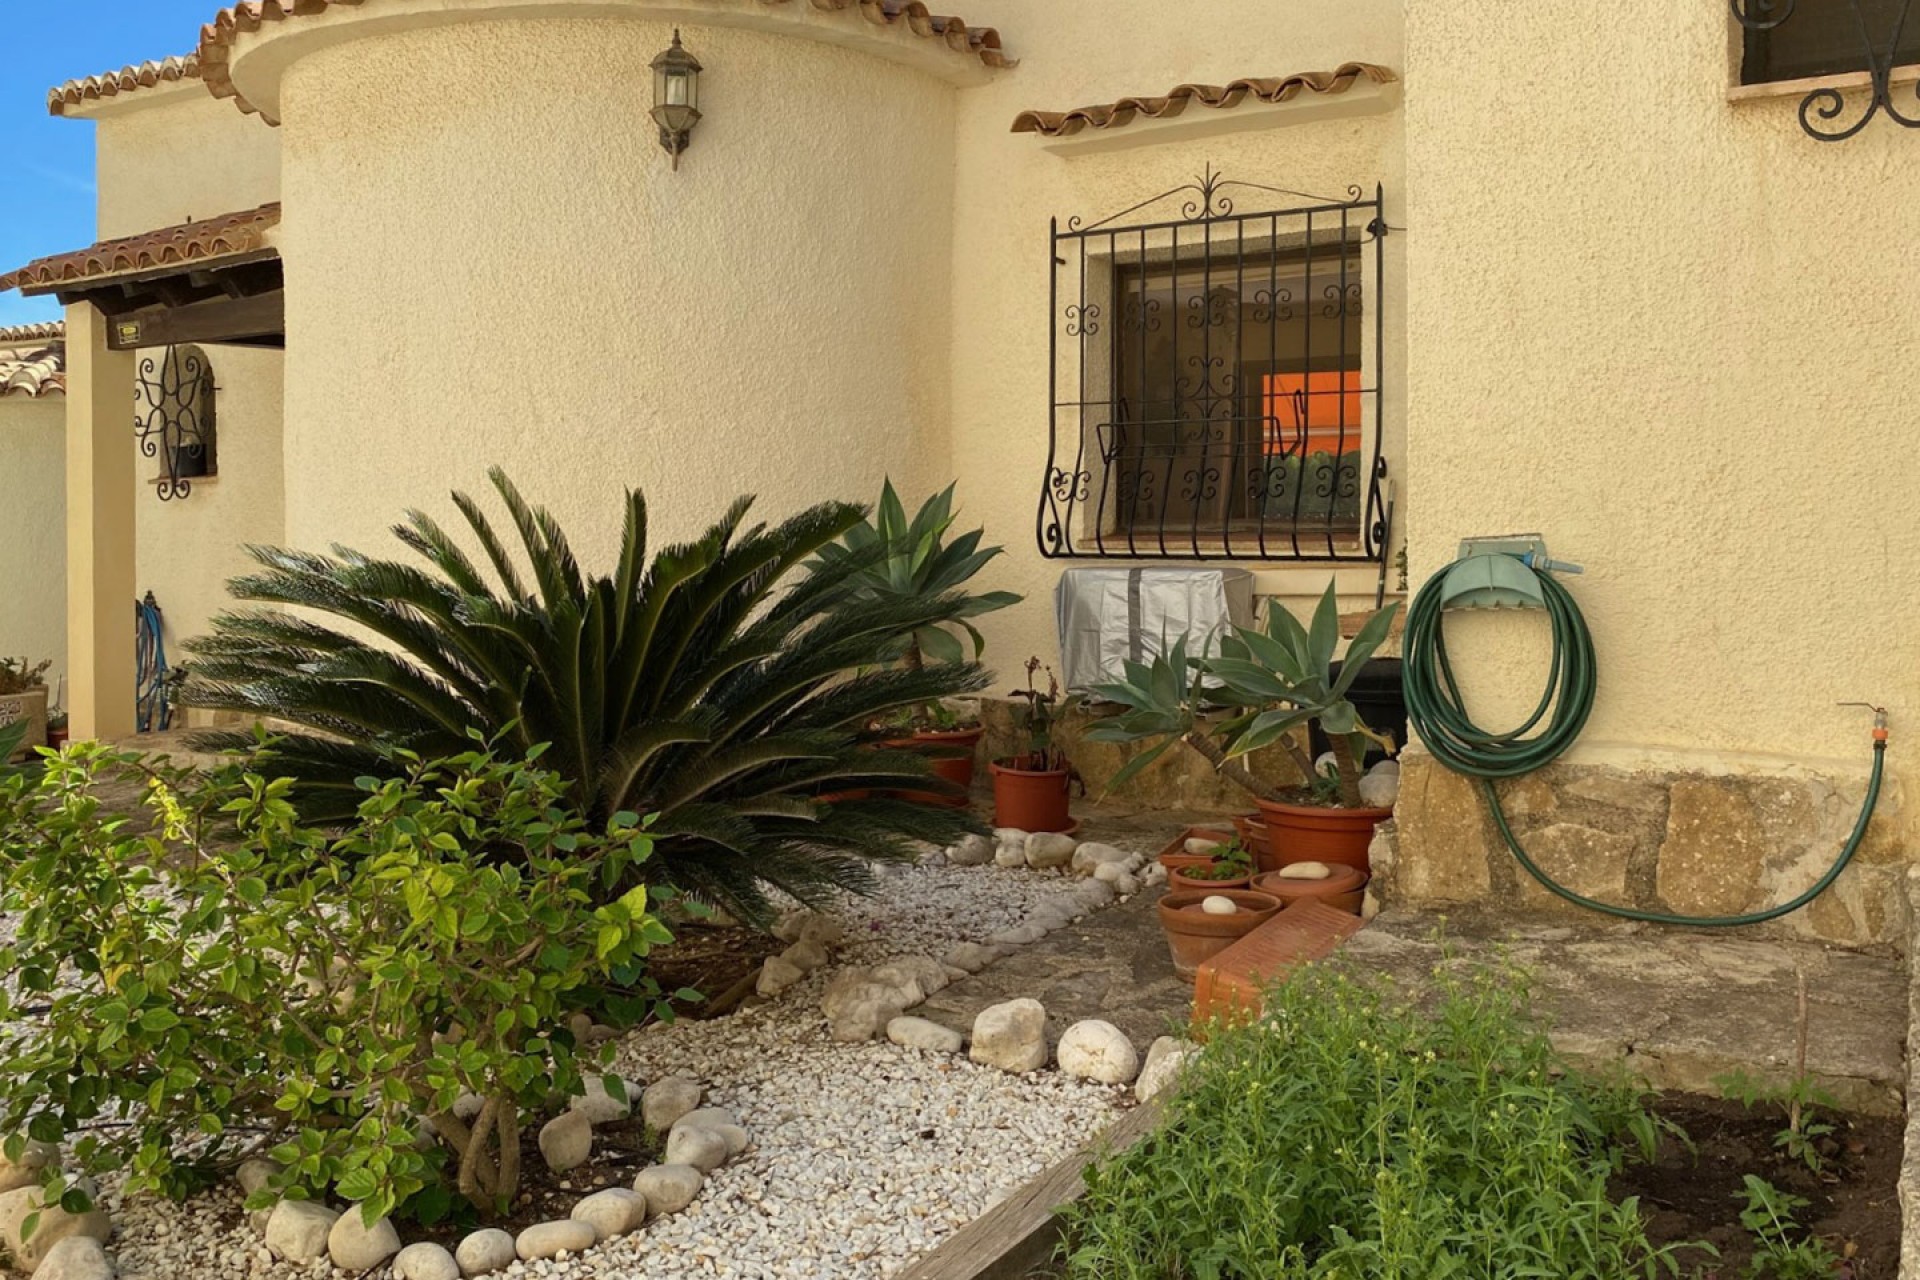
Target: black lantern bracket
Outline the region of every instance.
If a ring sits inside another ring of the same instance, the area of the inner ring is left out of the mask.
[[[655,58],[651,65],[655,80],[654,105],[650,113],[659,130],[660,145],[672,157],[672,168],[677,171],[680,155],[689,147],[693,130],[702,118],[698,105],[701,64],[683,45],[680,31],[675,28],[671,46]]]

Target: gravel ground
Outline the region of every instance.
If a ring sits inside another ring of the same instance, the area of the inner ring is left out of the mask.
[[[814,974],[777,999],[711,1022],[686,1022],[634,1033],[617,1047],[616,1068],[645,1082],[678,1072],[708,1086],[707,1104],[732,1108],[754,1136],[748,1151],[712,1175],[690,1209],[568,1260],[515,1264],[502,1275],[648,1280],[714,1277],[857,1280],[890,1275],[1103,1128],[1127,1091],[1067,1078],[1050,1069],[1022,1077],[880,1042],[851,1046],[830,1042],[816,1005],[832,968]],[[835,966],[919,953],[935,956],[1013,925],[1073,882],[1060,874],[942,866],[894,869],[871,899],[845,899],[837,910],[850,935]],[[240,1211],[238,1192],[211,1192],[184,1204],[146,1201],[122,1204],[111,1185],[102,1188],[120,1226],[113,1243],[123,1279],[316,1277],[340,1274],[323,1262],[304,1269],[273,1260]]]

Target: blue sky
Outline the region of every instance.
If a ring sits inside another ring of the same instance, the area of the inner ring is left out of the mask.
[[[55,118],[46,113],[45,90],[59,82],[193,50],[200,26],[217,12],[221,0],[99,0],[85,5],[71,0],[6,0],[4,55],[0,60],[0,137],[6,140],[7,159],[0,167],[0,273],[44,255],[86,246],[95,239],[93,126],[89,121]],[[26,299],[12,292],[0,295],[0,326],[57,318],[61,312],[55,299]]]

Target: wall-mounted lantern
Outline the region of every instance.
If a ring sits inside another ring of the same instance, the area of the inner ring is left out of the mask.
[[[676,28],[671,46],[654,59],[651,65],[654,75],[654,105],[650,114],[659,127],[661,146],[672,156],[673,168],[677,170],[679,157],[689,144],[692,130],[702,117],[698,107],[698,82],[702,68],[697,59],[682,46],[680,31]]]

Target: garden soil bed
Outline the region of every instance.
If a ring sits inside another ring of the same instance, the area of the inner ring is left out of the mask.
[[[648,973],[665,993],[688,989],[700,992],[704,999],[695,1003],[674,1002],[678,1015],[700,1019],[728,1013],[756,978],[765,959],[783,949],[785,944],[767,934],[740,927],[682,923],[674,927],[675,941],[649,956]]]
[[[1708,1241],[1720,1250],[1718,1261],[1701,1249],[1681,1254],[1682,1275],[1725,1280],[1745,1276],[1751,1240],[1738,1222],[1744,1174],[1752,1173],[1810,1202],[1798,1215],[1801,1225],[1827,1241],[1852,1269],[1836,1273],[1851,1280],[1892,1280],[1899,1272],[1900,1214],[1895,1192],[1905,1127],[1901,1119],[1821,1114],[1836,1130],[1822,1141],[1823,1166],[1819,1174],[1774,1148],[1774,1139],[1785,1123],[1781,1108],[1760,1105],[1751,1111],[1735,1102],[1670,1092],[1659,1097],[1655,1112],[1684,1129],[1693,1146],[1667,1135],[1653,1164],[1630,1164],[1610,1185],[1615,1198],[1638,1196],[1651,1238],[1657,1243]]]
[[[629,1120],[594,1126],[593,1155],[588,1165],[559,1176],[547,1169],[537,1145],[538,1123],[526,1123],[521,1133],[521,1175],[519,1195],[507,1216],[480,1222],[467,1207],[428,1227],[415,1223],[397,1223],[403,1241],[432,1240],[452,1250],[467,1233],[480,1226],[498,1227],[514,1234],[537,1223],[568,1218],[576,1204],[588,1194],[611,1187],[631,1188],[636,1175],[659,1160],[664,1144],[637,1115]]]

